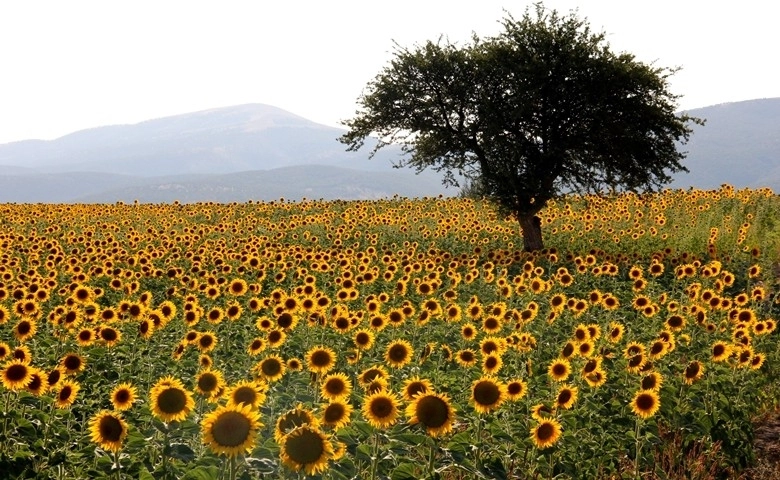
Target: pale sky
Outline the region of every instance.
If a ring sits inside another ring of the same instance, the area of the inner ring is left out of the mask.
[[[482,37],[498,35],[505,10],[518,18],[533,1],[525,0],[354,0],[155,1],[0,0],[0,144],[29,138],[53,139],[77,130],[105,125],[134,123],[153,118],[246,103],[266,103],[332,127],[353,116],[361,90],[392,58],[393,41],[408,47],[445,35],[452,41],[466,42],[473,32]],[[728,102],[780,96],[780,5],[770,0],[547,0],[544,5],[565,14],[576,8],[595,31],[605,31],[613,51],[633,53],[641,61],[664,67],[683,67],[672,79],[672,92],[681,95],[681,110]]]

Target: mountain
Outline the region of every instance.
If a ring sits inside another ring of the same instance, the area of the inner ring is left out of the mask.
[[[780,98],[770,98],[728,103],[690,110],[685,113],[707,120],[704,126],[694,126],[689,142],[680,149],[689,152],[683,164],[691,171],[687,174],[678,174],[671,186],[678,188],[694,187],[706,189],[716,188],[725,182],[740,188],[768,187],[780,193]]]
[[[345,147],[336,140],[345,130],[318,124],[278,108],[260,104],[248,104],[185,114],[145,121],[137,124],[106,126],[79,131],[51,141],[31,140],[0,145],[0,166],[23,166],[41,173],[53,173],[83,171],[142,176],[193,174],[222,174],[251,170],[270,169],[305,164],[328,165],[366,170],[390,170],[391,162],[400,151],[384,152],[371,162],[365,161],[367,153],[346,152]]]
[[[385,148],[369,161],[370,142],[358,152],[347,152],[337,139],[345,130],[321,125],[278,108],[260,104],[247,104],[161,118],[130,125],[115,125],[79,131],[51,141],[30,140],[0,145],[0,202],[108,202],[125,201],[160,202],[231,201],[289,199],[369,199],[399,196],[414,197],[457,194],[457,189],[442,187],[440,174],[426,170],[418,176],[411,169],[393,169],[391,164],[401,156],[400,148]],[[688,144],[680,148],[689,152],[684,164],[691,172],[676,175],[670,188],[716,188],[727,182],[739,188],[769,187],[780,193],[780,97],[722,104],[687,111],[690,115],[706,119],[706,126],[696,126]]]

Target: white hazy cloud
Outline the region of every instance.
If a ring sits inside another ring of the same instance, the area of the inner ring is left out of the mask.
[[[511,0],[452,1],[428,0],[381,2],[343,0],[319,1],[133,1],[31,0],[0,3],[0,143],[32,138],[51,139],[80,129],[110,124],[133,123],[157,117],[237,104],[258,102],[274,105],[317,122],[335,126],[353,115],[362,89],[390,59],[394,40],[405,47],[444,35],[455,41],[466,41],[473,32],[483,37],[497,34],[505,10],[518,18],[532,2]],[[780,34],[776,24],[780,7],[765,0],[722,1],[688,0],[637,2],[622,0],[548,0],[545,5],[565,13],[576,8],[596,31],[605,31],[613,50],[634,53],[639,60],[665,67],[683,67],[672,79],[673,92],[683,95],[679,105],[685,109],[732,101],[780,96],[780,67],[776,59]]]

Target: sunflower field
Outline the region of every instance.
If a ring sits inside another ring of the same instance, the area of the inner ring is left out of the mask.
[[[778,408],[780,352],[775,318],[780,310],[780,200],[769,190],[738,190],[726,185],[717,190],[669,190],[650,195],[570,196],[550,204],[540,213],[547,249],[525,253],[516,221],[501,217],[488,202],[463,198],[388,199],[369,201],[284,201],[224,204],[2,205],[0,240],[0,470],[5,478],[276,479],[733,478],[755,463],[753,420]]]

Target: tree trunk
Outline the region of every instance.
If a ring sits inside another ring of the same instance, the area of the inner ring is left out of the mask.
[[[530,252],[540,250],[544,248],[543,244],[541,228],[541,219],[533,213],[516,214],[522,230],[524,245],[524,250]]]

